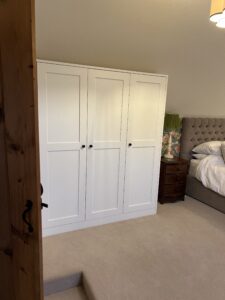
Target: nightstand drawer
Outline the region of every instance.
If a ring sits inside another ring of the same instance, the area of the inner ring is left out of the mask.
[[[180,195],[184,194],[185,188],[185,183],[180,183],[182,184],[166,185],[164,187],[164,195],[167,196],[171,196]]]
[[[174,160],[169,160],[162,158],[161,161],[160,177],[159,190],[159,202],[163,204],[163,203],[174,202],[180,200],[184,200],[186,185],[186,179],[188,171],[189,163],[187,160],[180,158],[174,158]]]
[[[187,164],[181,164],[179,165],[167,165],[166,168],[166,173],[169,174],[173,174],[179,172],[185,173],[186,175],[188,168]]]
[[[185,183],[186,179],[186,174],[180,173],[182,174],[167,174],[165,177],[165,184],[172,184],[181,183]]]

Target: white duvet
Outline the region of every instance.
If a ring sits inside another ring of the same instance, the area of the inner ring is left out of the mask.
[[[207,157],[201,160],[200,161],[197,167],[195,177],[202,182],[203,185],[208,188],[214,191],[223,196],[225,196],[225,164],[223,159],[222,156],[210,155],[207,156]]]

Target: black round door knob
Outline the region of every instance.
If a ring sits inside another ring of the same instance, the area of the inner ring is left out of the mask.
[[[129,143],[128,146],[131,147],[132,145],[132,143]]]
[[[85,145],[82,145],[81,148],[85,148]]]
[[[89,145],[89,148],[93,148],[93,145]]]

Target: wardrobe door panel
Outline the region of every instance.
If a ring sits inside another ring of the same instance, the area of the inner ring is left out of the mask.
[[[152,171],[154,167],[154,147],[150,147],[142,148],[137,147],[132,149],[129,154],[129,162],[127,166],[127,172],[126,183],[128,187],[133,187],[126,190],[126,196],[129,201],[129,207],[145,206],[151,204],[151,197],[149,197],[152,192],[152,187],[153,173]]]
[[[123,96],[124,80],[111,80],[108,78],[96,78],[95,85],[96,83],[95,90],[96,94],[95,95],[95,111],[92,112],[96,118],[94,121],[94,142],[114,141],[119,142],[121,141],[122,115],[123,101]]]
[[[93,159],[94,163],[93,167],[95,172],[95,176],[93,176],[93,194],[91,195],[93,202],[92,208],[94,213],[101,211],[109,211],[117,210],[119,206],[118,191],[119,178],[120,154],[120,149],[100,149],[93,151]]]
[[[79,216],[79,202],[73,199],[79,199],[79,163],[80,159],[79,155],[79,151],[54,151],[48,153],[49,171],[49,218],[48,222],[54,223],[58,225],[60,223],[64,224],[65,220],[68,221],[73,221],[73,219]]]
[[[46,87],[47,85],[46,94],[47,122],[48,142],[51,143],[79,142],[80,134],[80,114],[79,110],[80,106],[79,102],[80,100],[79,94],[80,88],[80,76],[71,76],[67,74],[48,73],[46,77]]]
[[[156,133],[157,127],[157,121],[159,105],[160,90],[160,86],[158,83],[140,82],[136,82],[135,89],[131,87],[131,98],[129,108],[129,137],[134,141],[141,141],[145,142],[150,141],[155,141],[157,132]]]
[[[147,75],[137,75],[133,74],[131,77],[131,83],[129,103],[128,128],[127,141],[127,149],[126,164],[124,208],[127,212],[131,211],[151,209],[156,209],[160,161],[161,151],[163,122],[165,107],[166,79],[159,77]]]
[[[39,114],[40,145],[41,179],[44,188],[43,201],[49,204],[49,208],[43,211],[43,225],[44,229],[80,221],[84,219],[85,211],[85,191],[86,169],[86,148],[82,148],[82,145],[86,145],[86,137],[87,131],[86,127],[87,115],[87,69],[49,63],[38,63],[38,80]]]
[[[87,161],[87,194],[86,198],[87,202],[87,219],[95,218],[117,214],[122,213],[125,164],[126,134],[127,126],[128,97],[129,89],[129,83],[130,75],[126,73],[115,72],[100,70],[89,70],[88,79],[88,145],[94,146],[88,148]]]

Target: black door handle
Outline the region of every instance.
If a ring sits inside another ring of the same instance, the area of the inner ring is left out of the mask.
[[[93,148],[93,145],[89,145],[89,148]]]
[[[43,209],[43,207],[48,208],[48,204],[42,202],[42,198],[41,200],[41,209]],[[43,195],[43,191],[44,191],[42,184],[40,184],[41,192],[41,197]]]
[[[81,148],[83,149],[87,146],[84,145],[82,145]]]
[[[43,194],[43,190],[44,192],[42,184],[40,182],[40,191],[41,197]]]
[[[132,143],[129,143],[128,146],[131,147],[132,145]]]
[[[27,214],[31,212],[33,207],[33,202],[31,200],[27,200],[26,204],[26,208],[23,213],[22,216],[22,218],[25,224],[27,225],[29,233],[32,233],[34,230],[32,225],[29,221],[28,219],[27,221]]]
[[[46,203],[41,202],[41,209],[46,208],[48,208],[48,204]]]

